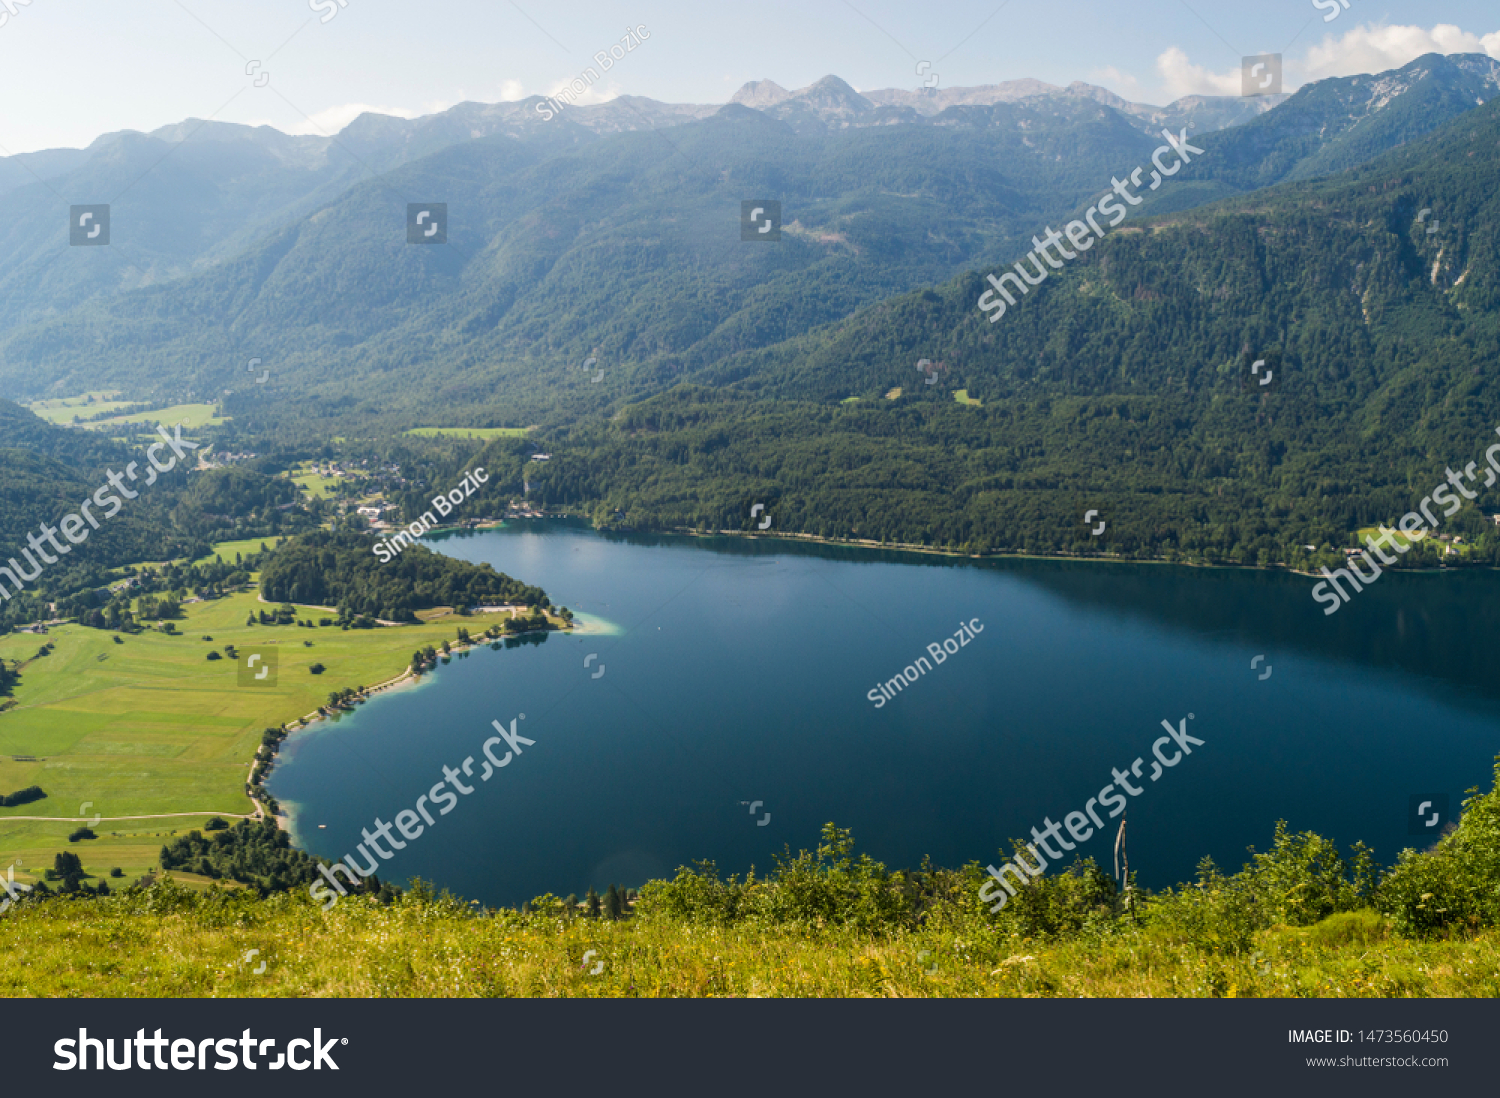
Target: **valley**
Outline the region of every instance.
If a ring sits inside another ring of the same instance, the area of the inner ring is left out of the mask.
[[[1113,14],[1106,48],[1027,9],[920,13],[944,44],[887,5],[767,12],[634,15],[626,40],[592,8],[479,10],[454,21],[326,1],[294,15],[186,9],[174,68],[115,22],[105,28],[158,65],[119,91],[118,123],[75,144],[0,144],[0,939],[18,963],[0,975],[7,996],[204,998],[204,1026],[243,1030],[235,999],[319,998],[318,1036],[351,998],[1381,998],[1395,1026],[1434,1018],[1397,999],[1495,999],[1500,973],[1500,695],[1487,647],[1500,589],[1500,34],[1400,24],[1357,5]],[[20,73],[61,14],[27,7],[0,17],[0,47]],[[1266,1059],[1275,1025],[1226,1045],[1225,1014],[1203,1011],[1223,1053]],[[1173,1022],[1140,1002],[1090,1022],[1099,1035]],[[218,102],[157,118],[175,83],[213,89]],[[1218,1077],[1181,1049],[1145,1081]],[[629,64],[585,63],[582,42],[635,43]],[[78,125],[56,87],[34,109]],[[820,1094],[858,1079],[808,1074]],[[509,1036],[519,1017],[473,1013]]]

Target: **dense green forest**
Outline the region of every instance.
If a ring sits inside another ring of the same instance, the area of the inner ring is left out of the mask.
[[[129,598],[110,596],[111,571],[132,563],[204,556],[213,541],[290,534],[318,525],[319,507],[300,507],[297,485],[271,471],[234,467],[195,471],[180,467],[161,475],[149,487],[139,478],[134,499],[121,497],[112,514],[94,497],[98,527],[87,531],[86,540],[61,553],[18,593],[7,582],[7,598],[0,605],[0,630],[51,617],[48,603],[56,601],[64,616],[95,610],[105,613],[113,600],[117,619],[129,612]],[[132,461],[144,468],[146,441],[130,446],[89,430],[54,426],[8,400],[0,402],[0,564],[22,555],[46,523],[55,531],[64,514],[74,514],[100,490],[112,491],[109,472],[121,476]],[[234,570],[210,564],[198,570],[171,574],[162,590],[193,589],[201,596],[216,591]]]
[[[257,821],[241,820],[231,827],[214,830],[207,836],[196,829],[162,847],[159,864],[163,870],[177,869],[216,879],[231,880],[256,889],[263,895],[306,887],[321,879],[320,866],[327,863],[292,847],[289,835],[268,818]],[[386,903],[400,894],[400,890],[373,875],[363,879],[353,893],[376,896]]]
[[[346,615],[367,615],[386,620],[415,621],[414,610],[440,606],[466,607],[482,604],[516,603],[546,607],[550,602],[543,591],[495,571],[492,566],[474,564],[435,554],[422,545],[408,546],[389,563],[382,563],[372,552],[375,540],[356,531],[315,531],[278,546],[261,569],[261,594],[268,600],[317,605],[335,605]]]

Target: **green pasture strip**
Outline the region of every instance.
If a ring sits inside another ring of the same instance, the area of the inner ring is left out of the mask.
[[[497,427],[483,428],[434,427],[411,428],[403,433],[407,435],[421,437],[455,437],[489,439],[507,437],[524,437],[530,428]]]
[[[459,624],[476,634],[504,619],[500,614],[461,616],[439,610],[424,624],[366,630],[246,624],[247,614],[268,608],[253,591],[185,607],[175,636],[151,630],[130,636],[74,625],[54,626],[46,636],[14,633],[0,638],[0,659],[28,660],[14,693],[15,706],[0,713],[0,793],[41,785],[46,799],[0,810],[0,872],[18,853],[30,865],[38,842],[61,850],[74,824],[13,820],[14,816],[138,815],[175,812],[248,813],[254,809],[243,787],[263,730],[314,712],[333,690],[378,683],[401,674],[415,649],[455,639]],[[208,650],[222,651],[228,643],[241,652],[274,647],[280,660],[276,685],[240,687],[236,659],[206,660]],[[152,832],[192,825],[163,820],[121,822],[153,825]],[[318,621],[329,612],[299,606],[298,620]],[[56,646],[50,655],[34,658],[44,642]],[[122,825],[106,824],[95,831],[122,830]],[[309,672],[313,663],[325,665],[321,675]]]

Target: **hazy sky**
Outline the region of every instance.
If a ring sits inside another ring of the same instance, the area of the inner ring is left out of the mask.
[[[496,101],[555,91],[638,25],[644,39],[592,89],[602,98],[631,93],[671,102],[722,103],[747,80],[769,79],[792,90],[834,73],[858,88],[919,87],[935,72],[941,87],[969,86],[1027,77],[1061,85],[1083,79],[1139,101],[1161,103],[1191,93],[1238,94],[1241,55],[1284,52],[1287,83],[1396,67],[1427,51],[1500,54],[1500,9],[1492,0],[1352,0],[1327,22],[1329,0],[1252,0],[939,0],[927,4],[903,0],[640,0],[628,3],[580,0],[0,0],[0,154],[87,144],[101,134],[123,129],[149,130],[190,117],[273,126],[294,133],[336,132],[364,109],[415,117],[467,100]]]

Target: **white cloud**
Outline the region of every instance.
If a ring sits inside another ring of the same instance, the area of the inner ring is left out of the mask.
[[[1430,30],[1415,26],[1385,25],[1368,25],[1354,27],[1340,37],[1326,36],[1321,43],[1311,48],[1304,59],[1291,66],[1303,82],[1330,77],[1379,72],[1400,67],[1427,53],[1450,54],[1467,53],[1484,54],[1500,60],[1500,32],[1479,36],[1449,24],[1438,24]]]
[[[1131,101],[1140,101],[1145,92],[1140,82],[1136,77],[1113,66],[1106,66],[1089,72],[1090,81],[1102,86]]]
[[[1416,26],[1371,24],[1354,26],[1340,36],[1328,35],[1301,58],[1286,57],[1282,87],[1289,92],[1308,82],[1331,77],[1380,72],[1398,68],[1423,55],[1473,53],[1500,59],[1500,31],[1480,36],[1450,24],[1437,24],[1429,30]],[[1157,57],[1156,66],[1169,100],[1188,95],[1239,95],[1241,90],[1240,70],[1236,66],[1217,73],[1192,62],[1184,50],[1173,46]]]
[[[453,104],[445,104],[418,109],[363,103],[346,103],[326,108],[288,128],[284,132],[296,135],[335,135],[364,112],[410,119],[443,110]]]
[[[1170,47],[1157,58],[1157,69],[1163,80],[1169,99],[1174,99],[1189,95],[1239,95],[1241,90],[1241,78],[1238,66],[1226,74],[1217,74],[1199,65],[1193,64],[1183,50],[1177,47]]]
[[[430,102],[418,108],[374,104],[359,102],[341,104],[326,108],[290,126],[263,118],[247,120],[248,126],[267,125],[292,135],[335,135],[363,113],[371,113],[406,119],[413,119],[440,113],[462,102],[513,102],[523,99],[528,94],[520,80],[507,79],[501,82],[498,94],[491,90],[472,97],[462,93],[452,100]]]
[[[570,79],[558,81],[544,94],[551,97],[559,96],[566,89],[567,95],[560,101],[566,105],[587,105],[604,103],[622,94],[617,84],[603,85],[601,80],[590,84],[586,76],[575,81]],[[575,90],[578,83],[584,85],[584,90],[580,93]]]

